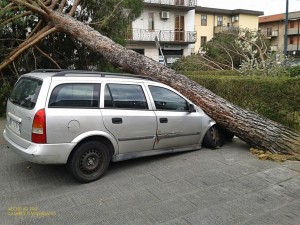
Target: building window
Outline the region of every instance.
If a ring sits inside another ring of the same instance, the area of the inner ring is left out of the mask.
[[[294,28],[295,24],[294,22],[296,21],[290,21],[290,28]]]
[[[207,15],[201,15],[201,26],[207,26]]]
[[[175,41],[184,41],[184,16],[180,15],[175,15]]]
[[[223,17],[221,16],[217,16],[217,26],[223,26]]]
[[[272,36],[272,28],[267,28],[267,36]]]
[[[154,30],[155,29],[154,26],[154,13],[153,12],[149,12],[148,15],[148,30]]]
[[[239,20],[239,16],[237,15],[236,15],[232,17],[232,23],[237,22]]]
[[[205,43],[206,45],[207,40],[207,36],[201,36],[201,42],[200,40],[201,46],[202,47],[204,47]]]
[[[184,0],[176,0],[175,5],[184,5]]]
[[[293,45],[294,43],[293,37],[290,37],[289,42],[290,45]]]

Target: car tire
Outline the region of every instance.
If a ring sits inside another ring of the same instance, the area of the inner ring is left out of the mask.
[[[100,179],[106,171],[109,165],[110,161],[110,155],[108,147],[104,144],[100,142],[96,141],[89,141],[80,145],[75,149],[68,162],[67,166],[72,176],[80,182],[86,183],[94,181]]]
[[[203,141],[203,145],[209,148],[213,148],[212,149],[220,147],[224,144],[224,140],[223,135],[220,129],[215,125],[214,125],[208,129],[204,137]]]

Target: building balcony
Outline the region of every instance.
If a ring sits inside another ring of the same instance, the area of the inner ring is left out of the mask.
[[[262,31],[259,33],[265,37],[269,38],[270,39],[274,37],[278,37],[279,35],[279,31],[277,30],[274,30],[270,31],[263,31],[265,32]]]
[[[278,51],[278,46],[276,45],[272,46],[270,46],[270,50],[276,52]]]
[[[195,9],[196,4],[196,0],[144,0],[144,4],[147,5],[156,6],[162,8],[160,7],[169,8],[173,8],[187,10]]]
[[[287,47],[287,51],[299,51],[300,50],[300,44],[298,45],[296,44],[292,44],[294,45],[288,45]]]
[[[239,27],[235,26],[215,26],[214,31],[215,33],[230,32],[234,32],[239,30]]]
[[[130,30],[128,35],[127,38],[130,42],[152,42],[154,43],[155,38],[157,35],[158,40],[163,43],[176,43],[191,44],[196,42],[196,36],[197,36],[195,31],[184,31],[164,30],[158,30],[138,29],[133,29],[131,30]]]
[[[279,31],[278,30],[274,30],[268,34],[270,35],[268,36],[274,37],[278,37],[279,33]]]
[[[288,30],[288,35],[298,35],[299,33],[299,32],[298,28],[291,28],[289,29]]]

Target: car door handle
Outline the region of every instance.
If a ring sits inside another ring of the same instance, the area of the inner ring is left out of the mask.
[[[115,124],[122,124],[122,118],[112,118],[112,123]]]
[[[166,118],[161,118],[159,119],[160,123],[168,123],[168,119]]]

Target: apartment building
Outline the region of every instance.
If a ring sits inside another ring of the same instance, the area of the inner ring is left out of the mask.
[[[264,12],[239,9],[234,10],[230,10],[211,8],[196,6],[196,0],[144,0],[144,9],[140,17],[133,22],[128,34],[128,43],[126,47],[142,54],[162,63],[164,63],[164,58],[167,65],[171,64],[181,57],[190,55],[201,51],[201,46],[208,41],[217,33],[232,29],[247,28],[254,30],[258,30],[258,16],[263,15]]]
[[[198,36],[196,40],[195,47],[195,52],[199,52],[203,51],[202,46],[208,41],[213,38],[215,34],[220,32],[236,30],[246,28],[252,30],[258,30],[258,26],[259,16],[263,15],[264,13],[260,11],[256,11],[240,9],[231,10],[212,8],[203,7],[197,6],[195,9],[195,31],[197,32]]]
[[[279,51],[283,52],[284,46],[284,42],[285,24],[284,20],[285,14],[281,13],[283,14],[278,14],[266,16],[263,16],[259,18],[259,30],[262,35],[264,35],[265,38],[270,40],[270,44],[271,50],[275,52]]]
[[[179,58],[193,53],[197,35],[194,29],[196,0],[144,0],[144,9],[140,17],[133,22],[128,37],[128,44],[126,47],[136,51],[157,61],[163,62],[162,54],[163,55],[167,64],[171,64]],[[158,50],[158,43],[161,48],[161,51]]]
[[[288,33],[287,31],[288,39],[287,48],[288,54],[296,57],[300,57],[300,11],[296,12],[290,12],[288,15],[288,20],[289,18],[288,25]]]
[[[259,30],[266,38],[270,40],[271,50],[275,52],[283,53],[284,49],[285,25],[285,14],[274,14],[276,15],[265,16],[259,17]],[[287,39],[287,54],[296,57],[300,57],[300,37],[299,33],[300,23],[300,11],[296,12],[290,12],[288,15]]]

